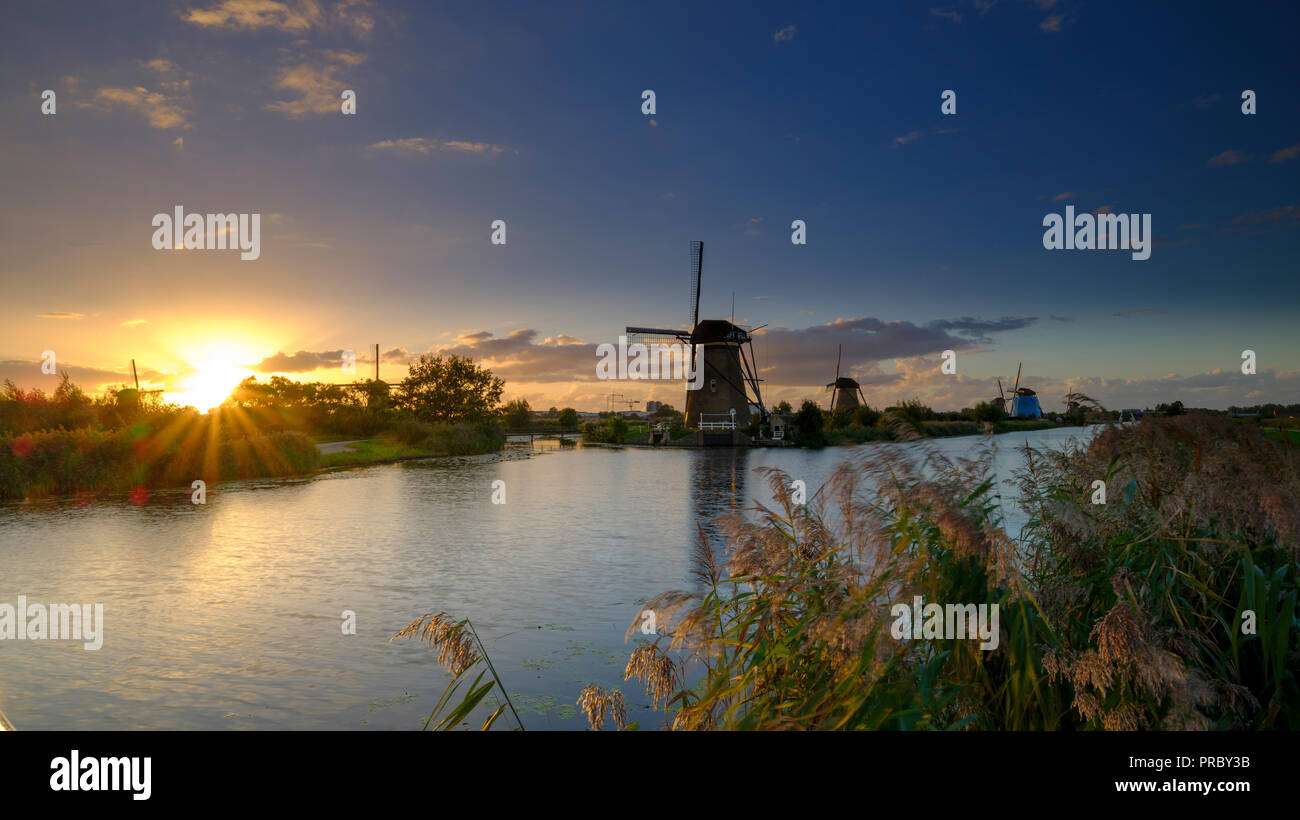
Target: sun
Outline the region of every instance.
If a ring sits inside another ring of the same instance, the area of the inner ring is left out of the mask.
[[[240,382],[253,373],[244,362],[249,361],[248,357],[241,355],[234,346],[213,344],[185,358],[191,365],[180,379],[179,389],[166,392],[165,399],[179,404],[191,406],[204,413],[220,405]]]

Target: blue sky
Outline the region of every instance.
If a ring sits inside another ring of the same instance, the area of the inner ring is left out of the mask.
[[[1060,0],[894,4],[471,4],[210,0],[189,5],[139,2],[80,8],[18,2],[6,12],[0,89],[11,116],[0,122],[1,280],[0,375],[40,384],[39,352],[53,348],[88,387],[119,380],[133,356],[153,381],[173,391],[209,357],[265,374],[277,365],[296,378],[341,380],[333,352],[382,344],[385,378],[399,379],[412,355],[441,349],[476,355],[508,380],[507,395],[596,410],[611,386],[594,381],[594,345],[615,340],[626,324],[684,325],[688,318],[687,242],[706,241],[702,314],[739,320],[771,329],[754,344],[773,398],[812,396],[832,377],[836,345],[876,406],[916,394],[947,410],[990,396],[1020,363],[1050,409],[1075,388],[1116,407],[1175,400],[1206,406],[1300,400],[1296,283],[1300,243],[1300,88],[1293,40],[1300,13],[1290,4],[1087,4]],[[149,245],[151,216],[182,203],[189,211],[263,213],[262,257],[253,263],[219,252],[158,253]],[[1042,217],[1065,208],[1151,214],[1157,243],[1147,262],[1125,252],[1044,251]],[[681,404],[677,385],[627,385],[620,392]],[[958,376],[938,373],[941,350],[958,350]],[[341,89],[357,91],[357,116],[339,114]],[[1241,350],[1257,351],[1260,373],[1240,374]],[[489,243],[491,220],[507,220],[508,244]],[[790,244],[791,220],[806,220],[808,245]],[[942,90],[957,91],[957,115],[940,115]],[[57,115],[40,114],[44,88],[58,92]],[[1241,90],[1256,91],[1258,114],[1241,114]],[[641,90],[656,91],[656,115],[641,114]]]

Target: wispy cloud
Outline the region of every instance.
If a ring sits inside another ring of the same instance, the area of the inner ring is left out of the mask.
[[[357,67],[366,61],[366,55],[344,50],[323,51],[314,57],[283,69],[279,72],[275,84],[276,88],[295,94],[293,100],[272,102],[264,106],[267,110],[283,113],[292,118],[301,118],[311,114],[330,114],[340,112],[341,92],[350,85],[338,76],[344,69]]]
[[[1225,167],[1240,164],[1253,159],[1246,151],[1234,149],[1224,151],[1208,160],[1208,165],[1216,167]]]
[[[1212,106],[1221,99],[1221,95],[1217,93],[1210,94],[1194,98],[1191,102],[1196,108],[1206,109]]]
[[[37,318],[54,319],[81,319],[85,317],[85,314],[70,312],[59,312],[52,312],[37,314]]]
[[[1147,308],[1140,308],[1136,309],[1130,309],[1112,314],[1117,317],[1126,317],[1144,315],[1152,315],[1163,314],[1165,311],[1159,309]]]
[[[963,21],[963,17],[953,6],[944,6],[946,7],[932,8],[929,9],[929,14],[934,17],[947,20],[955,24],[959,24]]]
[[[292,0],[288,2],[273,0],[225,0],[208,8],[190,8],[180,15],[184,21],[205,28],[215,29],[253,31],[268,29],[301,36],[313,30],[328,29],[343,29],[360,38],[368,37],[375,25],[374,5],[366,0],[346,0],[330,5],[313,0]]]
[[[1064,20],[1062,15],[1056,14],[1052,14],[1043,19],[1039,26],[1040,30],[1049,33],[1059,33],[1062,29]]]
[[[920,131],[912,131],[905,135],[901,136],[895,137],[893,141],[893,147],[899,147],[919,139],[923,137],[924,133]]]
[[[786,42],[794,39],[797,32],[797,25],[791,24],[775,32],[773,36],[774,42]]]
[[[113,87],[97,89],[90,102],[79,103],[79,107],[96,108],[103,110],[125,109],[143,116],[151,127],[162,130],[191,128],[190,115],[186,102],[161,92],[151,91],[141,85],[133,88]]]
[[[415,137],[392,140],[385,140],[368,145],[366,150],[398,154],[426,156],[441,153],[465,154],[484,157],[495,156],[508,152],[518,154],[518,150],[490,143],[459,140],[442,140],[424,137]]]
[[[1051,197],[1052,201],[1059,201],[1076,197],[1078,192],[1070,191],[1066,192],[1061,192]]]
[[[122,322],[119,326],[126,327],[131,327],[141,325],[147,323],[147,319],[134,319]]]
[[[1273,162],[1282,162],[1295,159],[1300,156],[1300,143],[1279,150],[1274,153],[1271,158]]]

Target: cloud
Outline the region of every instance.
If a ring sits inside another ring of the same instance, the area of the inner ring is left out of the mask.
[[[392,140],[384,140],[367,146],[368,151],[387,152],[400,155],[418,155],[427,156],[439,153],[456,153],[483,157],[496,156],[511,150],[502,146],[484,142],[476,142],[456,140],[439,140],[434,138],[417,137]]]
[[[119,326],[126,327],[131,327],[147,323],[147,319],[135,319],[121,322]]]
[[[1216,167],[1224,167],[1236,165],[1253,159],[1249,154],[1244,151],[1233,149],[1223,151],[1223,152],[1209,159],[1207,164]]]
[[[774,33],[773,38],[774,42],[785,42],[793,40],[796,35],[797,29],[796,25],[792,24],[781,29]]]
[[[292,0],[288,2],[273,0],[224,0],[206,9],[191,8],[180,16],[184,21],[205,28],[238,31],[253,31],[268,29],[296,35],[303,35],[313,30],[332,29],[344,30],[359,38],[366,39],[375,26],[374,5],[366,0],[343,0],[326,9],[318,0]]]
[[[1274,163],[1287,161],[1295,159],[1300,156],[1300,143],[1279,150],[1274,153],[1271,158]]]
[[[1125,317],[1141,315],[1152,315],[1163,314],[1165,311],[1158,309],[1145,308],[1131,309],[1112,314],[1117,317]]]
[[[1198,108],[1206,109],[1212,106],[1221,99],[1220,94],[1216,93],[1211,94],[1195,98],[1190,102]]]
[[[104,110],[122,108],[144,116],[151,127],[162,130],[191,128],[188,109],[185,102],[160,92],[152,92],[141,85],[133,88],[111,87],[96,90],[91,102],[78,104],[82,107],[97,108]]]
[[[1113,213],[1114,205],[1104,205],[1095,209],[1094,213],[1099,215],[1104,214],[1109,214]]]
[[[1062,30],[1063,19],[1062,15],[1056,14],[1052,14],[1043,19],[1039,26],[1040,30],[1049,33],[1058,33]]]
[[[1005,317],[995,320],[981,320],[970,317],[962,317],[958,319],[932,321],[925,326],[957,333],[979,343],[986,344],[993,342],[989,334],[1025,328],[1037,323],[1037,317]]]
[[[894,138],[893,143],[894,147],[900,147],[923,137],[924,133],[920,131],[912,131],[905,135],[896,137]]]
[[[264,359],[251,368],[262,373],[305,373],[328,368],[336,368],[341,366],[344,351],[340,350],[314,352],[301,350],[294,354],[278,353]]]
[[[843,345],[848,374],[865,384],[894,384],[900,377],[880,370],[879,361],[931,355],[937,372],[937,355],[944,350],[971,350],[991,334],[1025,327],[1037,320],[1031,317],[1011,317],[989,321],[965,317],[949,320],[938,320],[922,325],[906,321],[887,321],[872,317],[840,318],[828,323],[796,330],[780,327],[760,330],[755,335],[755,349],[762,377],[777,385],[823,385],[834,376],[834,356],[839,345]]]
[[[1289,205],[1241,215],[1233,219],[1234,228],[1229,228],[1228,231],[1241,230],[1251,227],[1271,225],[1280,223],[1289,227],[1295,227],[1300,226],[1300,209],[1295,205]]]
[[[929,8],[929,14],[934,17],[947,20],[955,24],[960,24],[963,20],[962,15],[951,6],[937,8]]]
[[[342,91],[352,84],[339,78],[339,73],[346,68],[354,68],[365,62],[367,56],[355,52],[337,50],[322,52],[311,59],[280,70],[275,83],[276,88],[293,93],[295,99],[268,103],[264,108],[286,114],[292,118],[301,118],[311,114],[331,114],[340,112]]]
[[[1076,197],[1077,193],[1073,191],[1067,191],[1052,196],[1052,201],[1059,201]]]
[[[95,393],[124,385],[130,380],[130,374],[103,369],[58,362],[58,374],[42,374],[41,361],[7,360],[0,362],[0,383],[10,379],[19,387],[25,389],[38,388],[47,392],[57,388],[63,372],[67,372],[72,382],[88,392]],[[141,370],[141,379],[162,375],[155,370]]]
[[[81,319],[85,317],[85,314],[70,312],[49,312],[36,315],[38,318],[53,319]]]
[[[1074,321],[1074,317],[1066,315],[1062,315],[1050,314],[1049,319],[1059,322],[1065,323]]]
[[[996,0],[973,0],[973,4],[977,11],[982,15],[986,14],[989,11],[996,5]]]

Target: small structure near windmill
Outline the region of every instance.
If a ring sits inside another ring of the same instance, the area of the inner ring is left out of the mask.
[[[638,327],[626,327],[626,333],[631,337],[672,339],[691,346],[691,369],[702,368],[703,383],[699,389],[687,390],[685,405],[685,425],[703,430],[735,431],[738,425],[748,426],[750,404],[756,405],[765,424],[769,414],[762,403],[752,345],[752,332],[757,328],[744,328],[726,319],[698,319],[702,269],[703,242],[691,242],[691,330]],[[698,352],[703,361],[696,362],[696,346],[703,348]]]
[[[1009,397],[1003,395],[1003,389],[999,378],[999,398],[994,400],[994,404],[1001,407],[1011,418],[1026,419],[1042,419],[1042,413],[1036,393],[1032,389],[1019,386],[1022,363],[1018,365],[1016,381]]]
[[[836,377],[834,381],[826,385],[827,389],[833,390],[830,406],[832,412],[838,409],[852,409],[866,404],[865,397],[862,393],[859,383],[849,377],[840,375],[840,369],[842,353],[842,344],[837,354]],[[862,401],[858,402],[861,395]]]

